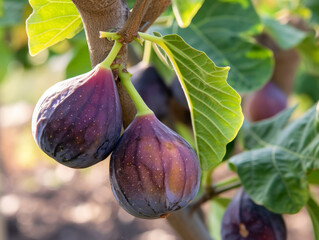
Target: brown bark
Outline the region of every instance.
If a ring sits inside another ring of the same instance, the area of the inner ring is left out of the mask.
[[[264,33],[257,37],[257,41],[264,46],[270,49],[274,54],[275,65],[274,66],[274,71],[270,80],[276,83],[277,86],[288,96],[292,91],[293,85],[293,81],[300,62],[300,58],[298,53],[296,49],[283,50],[276,44],[274,40]]]
[[[170,5],[171,1],[172,0],[148,0],[150,1],[149,8],[145,15],[144,16],[142,21],[140,25],[140,30],[141,32],[145,32],[153,23],[167,8]]]
[[[125,0],[72,0],[76,6],[80,14],[84,27],[89,48],[91,63],[92,67],[104,60],[110,51],[113,45],[113,41],[109,41],[105,38],[99,38],[99,32],[102,31],[118,30],[122,28],[126,21],[128,16],[128,9]],[[123,87],[116,81],[120,98],[123,115],[123,124],[125,128],[134,118],[136,112],[135,107],[131,99]],[[127,49],[125,46],[120,53],[123,58],[114,60],[120,63],[126,63]],[[117,81],[117,75],[115,71],[115,78]]]
[[[127,6],[125,0],[72,0],[76,6],[81,16],[83,22],[89,48],[91,62],[92,68],[105,59],[113,46],[113,42],[99,38],[99,31],[109,31],[113,29],[125,36],[124,42],[128,42],[132,40],[138,31],[146,31],[157,18],[170,5],[170,0],[146,0],[137,0],[138,4],[134,7],[142,9],[134,10],[141,15],[133,14],[127,22],[128,14]],[[184,240],[212,240],[200,216],[196,213],[191,213],[191,208],[189,207],[170,215],[167,219],[169,223]],[[125,129],[135,117],[136,111],[134,104],[120,82],[116,81],[122,107],[123,117],[123,125]],[[122,63],[126,65],[127,48],[123,47],[121,51],[122,59],[116,59],[117,63]],[[130,26],[134,27],[130,30]],[[121,32],[122,27],[125,26]],[[117,75],[115,70],[115,77]]]
[[[192,209],[189,207],[186,208],[179,211],[175,212],[167,217],[167,221],[176,232],[181,236],[183,240],[212,240],[212,239],[202,219],[198,213],[199,212],[192,213]]]

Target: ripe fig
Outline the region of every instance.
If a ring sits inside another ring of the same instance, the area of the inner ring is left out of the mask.
[[[151,219],[155,218],[166,217],[171,212],[183,208],[194,198],[198,191],[200,182],[200,171],[199,162],[196,154],[189,144],[181,137],[158,120],[153,113],[148,115],[137,116],[126,130],[119,140],[111,156],[110,165],[110,180],[113,193],[121,206],[129,213],[137,217]]]
[[[243,189],[240,189],[229,205],[225,212],[222,220],[221,233],[223,240],[285,240],[287,236],[285,224],[281,215],[271,212],[264,207],[260,205],[255,204],[245,192]]]
[[[146,64],[142,62],[134,67],[129,71],[133,74],[131,80],[136,89],[144,101],[155,114],[157,118],[161,120],[166,117],[169,113],[169,102],[170,92],[164,81],[156,69],[156,68],[150,65],[146,65]]]
[[[279,88],[274,83],[270,81],[263,88],[256,92],[251,95],[245,100],[244,111],[248,120],[253,121],[253,122],[263,120],[271,117],[283,110],[287,107],[287,97],[283,91]]]
[[[33,113],[32,124],[32,130],[34,138],[39,147],[48,155],[64,165],[75,168],[81,168],[88,167],[106,158],[113,149],[121,133],[122,120],[122,116],[119,98],[113,77],[112,71],[97,65],[94,69],[87,73],[55,84],[44,93],[38,102]]]

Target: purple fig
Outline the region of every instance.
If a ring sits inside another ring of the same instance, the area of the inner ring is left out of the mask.
[[[281,89],[276,86],[276,84],[270,81],[263,88],[249,96],[245,101],[245,105],[244,108],[246,116],[249,120],[254,122],[266,119],[271,117],[283,110],[287,107],[287,97]]]
[[[129,213],[137,217],[150,219],[155,218],[165,217],[171,212],[183,208],[194,198],[198,191],[200,182],[200,171],[199,162],[196,154],[190,145],[181,137],[158,120],[153,113],[141,116],[137,116],[122,135],[111,156],[110,165],[110,180],[113,193],[121,206]]]
[[[240,189],[229,205],[224,214],[222,221],[221,235],[223,240],[285,240],[287,236],[285,224],[281,215],[271,212],[264,207],[260,205],[255,204],[245,192],[243,189]]]
[[[122,116],[119,98],[113,77],[112,71],[97,65],[94,69],[87,73],[58,83],[51,87],[42,95],[35,108],[32,121],[32,130],[34,138],[39,147],[48,155],[64,165],[75,168],[81,168],[88,167],[106,158],[111,152],[120,136],[122,123]]]
[[[159,74],[155,67],[146,64],[142,62],[131,69],[132,76],[131,80],[136,89],[149,108],[154,112],[157,118],[161,120],[166,117],[169,113],[169,103],[170,91],[162,78]]]

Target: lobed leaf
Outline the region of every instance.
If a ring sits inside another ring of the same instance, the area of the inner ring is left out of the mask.
[[[242,128],[244,145],[249,151],[236,155],[230,159],[230,167],[237,172],[247,192],[252,198],[256,202],[277,213],[296,213],[307,203],[309,196],[308,183],[306,175],[312,170],[319,169],[319,149],[318,144],[319,140],[318,127],[318,109],[316,106],[311,109],[302,117],[286,125],[294,109],[289,109],[273,118],[263,121],[255,123],[245,123]]]
[[[241,99],[237,92],[228,85],[226,81],[229,67],[218,67],[208,58],[206,54],[187,45],[179,35],[167,35],[161,38],[143,34],[141,37],[155,42],[164,50],[170,59],[178,76],[180,82],[186,95],[191,113],[192,122],[195,139],[195,143],[202,169],[208,169],[216,166],[224,158],[227,143],[234,139],[238,132],[243,122],[243,117],[240,104]],[[147,39],[147,35],[152,38]]]
[[[79,14],[75,6],[71,0],[29,0],[33,10],[32,14],[29,17],[26,22],[26,26],[29,42],[29,49],[31,55],[35,55],[41,51],[67,38],[71,38],[81,30],[82,30],[82,22]]]

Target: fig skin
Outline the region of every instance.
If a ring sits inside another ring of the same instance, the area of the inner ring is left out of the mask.
[[[283,110],[287,107],[287,97],[283,91],[274,83],[270,80],[263,88],[249,96],[247,98],[244,103],[244,108],[247,119],[254,122],[266,119],[272,117],[277,114]]]
[[[198,159],[196,153],[188,143],[181,137],[158,120],[153,113],[142,116],[137,116],[122,135],[111,156],[110,165],[110,181],[113,193],[116,199],[125,210],[132,215],[140,218],[153,219],[168,216],[170,212],[183,208],[195,197],[198,191],[200,182],[200,168]]]
[[[225,240],[283,240],[287,239],[286,227],[281,215],[271,212],[264,207],[260,205],[255,204],[250,198],[248,194],[242,189],[240,189],[229,205],[225,212],[222,220],[221,231],[222,239]]]
[[[120,136],[122,124],[122,116],[119,98],[113,77],[112,71],[97,65],[94,69],[87,73],[55,84],[44,93],[38,102],[33,113],[32,124],[32,132],[35,140],[39,147],[48,155],[60,163],[69,167],[76,168],[83,168],[88,167],[106,158],[111,152]]]

